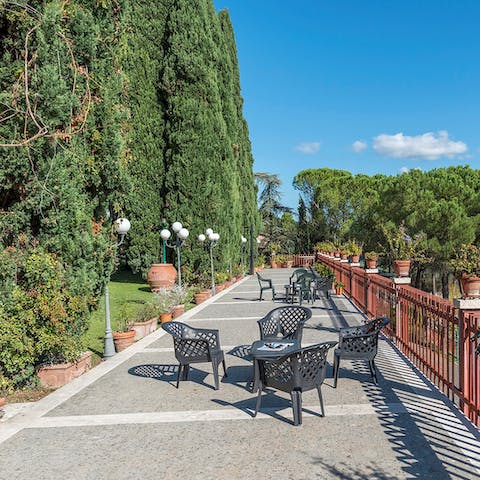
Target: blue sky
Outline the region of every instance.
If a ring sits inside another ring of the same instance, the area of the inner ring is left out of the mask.
[[[381,0],[300,0],[213,0],[217,9],[227,8],[231,15],[237,41],[245,115],[249,125],[255,163],[253,170],[279,174],[283,182],[284,203],[296,209],[299,195],[291,186],[293,177],[302,169],[328,167],[368,174],[396,174],[405,169],[418,168],[424,170],[463,163],[480,169],[480,64],[479,60],[480,42],[480,1],[468,0]]]

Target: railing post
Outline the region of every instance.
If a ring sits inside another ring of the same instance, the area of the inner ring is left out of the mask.
[[[395,312],[396,325],[395,332],[396,338],[400,341],[400,345],[408,342],[408,335],[406,325],[404,325],[404,321],[408,322],[408,317],[404,320],[402,312],[402,304],[400,296],[400,290],[402,285],[408,285],[412,282],[410,277],[394,277],[392,280],[394,284],[395,290],[395,297],[396,301]],[[404,351],[403,347],[401,351]]]
[[[459,386],[462,392],[460,400],[460,405],[465,415],[477,424],[476,411],[471,405],[472,401],[476,400],[472,394],[475,387],[475,381],[473,384],[475,368],[472,361],[475,357],[473,349],[473,343],[471,337],[476,332],[476,327],[472,323],[473,316],[480,314],[480,299],[454,299],[454,307],[459,310],[458,321],[458,335],[459,337],[458,342],[459,350],[458,354],[459,362]]]

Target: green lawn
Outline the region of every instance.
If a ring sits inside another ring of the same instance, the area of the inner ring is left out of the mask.
[[[152,297],[148,284],[144,281],[140,275],[135,275],[130,272],[125,271],[113,274],[109,285],[110,299],[110,306],[112,329],[115,329],[115,320],[116,314],[121,306],[125,302],[140,303],[151,301]],[[86,347],[100,357],[103,355],[103,341],[105,330],[105,298],[102,297],[99,304],[99,309],[91,314],[89,330],[85,333]]]

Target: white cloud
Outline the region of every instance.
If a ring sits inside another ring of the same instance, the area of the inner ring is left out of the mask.
[[[411,169],[405,166],[404,166],[400,168],[400,173],[408,173],[410,170]]]
[[[368,147],[368,145],[367,143],[363,141],[358,140],[352,143],[352,150],[356,153],[358,153],[364,150]]]
[[[376,152],[381,155],[397,158],[421,158],[430,160],[434,160],[443,156],[452,157],[467,152],[467,145],[463,142],[449,139],[447,131],[439,131],[437,135],[431,132],[415,136],[407,136],[402,133],[391,135],[383,134],[375,137],[373,147]]]
[[[317,153],[320,149],[321,144],[319,143],[321,142],[303,142],[298,145],[294,148],[295,150],[305,154],[313,154]]]

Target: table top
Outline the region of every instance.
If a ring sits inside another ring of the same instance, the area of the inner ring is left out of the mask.
[[[300,348],[300,342],[296,339],[282,339],[270,338],[272,339],[258,340],[252,343],[251,350],[251,355],[255,358],[278,358],[282,356],[287,355],[292,352]],[[268,344],[274,344],[285,345],[285,348],[268,348]]]

